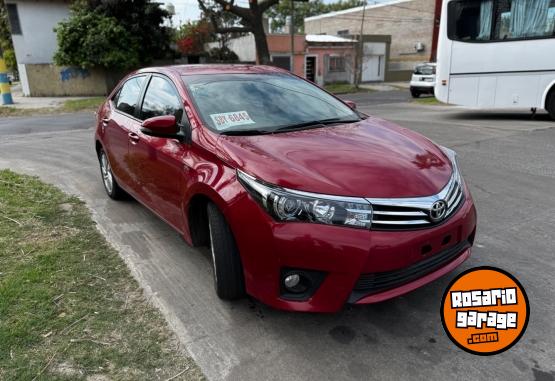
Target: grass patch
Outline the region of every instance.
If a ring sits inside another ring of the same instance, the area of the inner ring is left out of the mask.
[[[61,109],[68,112],[74,112],[88,110],[95,111],[106,98],[104,97],[93,97],[91,98],[85,98],[81,99],[69,100],[65,101]]]
[[[0,117],[20,116],[44,115],[62,113],[69,113],[83,111],[95,111],[105,99],[104,97],[91,97],[93,98],[73,99],[64,101],[60,106],[56,107],[32,108],[21,108],[4,106],[0,106]]]
[[[430,97],[418,98],[414,98],[413,101],[415,103],[425,105],[443,105],[443,103],[439,102],[435,97],[431,96]]]
[[[61,110],[57,108],[20,108],[12,107],[0,106],[0,117],[5,117],[28,116],[37,115],[52,114],[56,111]]]
[[[178,344],[158,310],[150,305],[120,257],[98,231],[82,201],[32,177],[19,175],[3,169],[0,173],[0,380],[164,380],[179,374],[177,380],[203,380],[202,373],[192,360],[179,350]]]
[[[334,94],[344,94],[348,93],[367,92],[371,92],[371,90],[362,88],[358,88],[358,90],[354,85],[347,83],[330,83],[332,84],[328,84],[324,85],[325,90]]]

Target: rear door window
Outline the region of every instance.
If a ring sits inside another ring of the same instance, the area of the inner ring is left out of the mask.
[[[435,66],[429,65],[420,65],[415,68],[414,74],[425,75],[434,75],[435,73]]]
[[[142,88],[146,76],[139,76],[130,79],[126,81],[114,99],[116,109],[132,116],[135,114],[135,110],[139,102],[139,98]]]

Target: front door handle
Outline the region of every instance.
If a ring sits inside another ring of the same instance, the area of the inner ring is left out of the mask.
[[[140,138],[136,133],[130,132],[128,134],[129,139],[132,144],[137,144],[139,142]]]
[[[109,118],[105,118],[107,117],[103,118],[102,119],[102,123],[104,127],[107,127],[109,122]]]

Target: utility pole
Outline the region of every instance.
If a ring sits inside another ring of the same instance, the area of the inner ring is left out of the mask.
[[[362,80],[363,62],[364,46],[363,37],[363,33],[365,17],[365,11],[367,3],[366,0],[363,6],[363,10],[360,29],[359,42],[357,58],[357,70],[355,74],[355,86],[357,89]]]
[[[291,44],[290,42],[291,48],[291,64],[290,71],[294,73],[294,53],[295,55],[294,46],[295,32],[294,21],[295,23],[294,16],[294,5],[295,1],[294,0],[290,0],[291,4],[290,26],[290,34]]]
[[[11,95],[11,91],[9,81],[7,74],[7,68],[3,56],[3,51],[0,46],[0,91],[2,99],[2,105],[8,105],[13,104],[13,100]]]

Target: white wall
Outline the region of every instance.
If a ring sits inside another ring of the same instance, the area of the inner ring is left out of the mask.
[[[248,34],[248,35],[237,38],[231,39],[228,42],[227,47],[232,51],[239,57],[239,61],[244,62],[252,62],[256,61],[256,51],[254,37],[252,34]],[[205,45],[210,49],[215,47],[219,47],[219,42],[212,42]]]
[[[13,3],[17,4],[18,11],[22,34],[12,36],[17,60],[19,64],[37,64],[52,63],[54,53],[57,48],[56,34],[53,30],[58,23],[69,16],[69,3],[61,1],[20,1],[8,0],[7,3]]]

